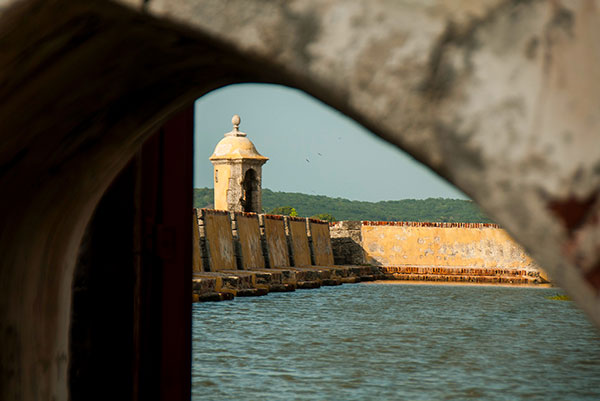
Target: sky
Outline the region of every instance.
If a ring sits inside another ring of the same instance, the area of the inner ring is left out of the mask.
[[[208,161],[216,145],[223,138],[223,134],[232,130],[231,118],[235,113],[241,116],[240,131],[245,132],[261,154],[271,159],[263,166],[262,186],[275,191],[296,192],[367,201],[437,198],[469,199],[462,192],[404,152],[382,140],[343,114],[299,90],[271,84],[236,84],[216,90],[198,99],[195,104],[195,138],[194,187],[213,187],[213,165]]]

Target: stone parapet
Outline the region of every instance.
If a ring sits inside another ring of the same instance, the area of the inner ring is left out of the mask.
[[[363,226],[390,226],[413,227],[445,228],[495,228],[500,229],[499,225],[492,223],[466,223],[444,222],[421,222],[399,221],[362,221],[359,223]],[[345,222],[336,222],[339,223],[347,223]],[[354,221],[349,223],[355,223]]]
[[[194,236],[198,239],[194,244],[194,254],[199,255],[202,260],[202,271],[195,268],[193,280],[193,296],[196,301],[217,301],[231,299],[237,296],[252,296],[263,295],[269,292],[292,291],[296,289],[306,289],[372,280],[380,276],[380,272],[368,266],[336,266],[329,262],[333,262],[328,223],[320,220],[276,215],[260,215],[253,213],[220,211],[203,209],[194,211]],[[323,267],[315,265],[314,260],[328,262]]]

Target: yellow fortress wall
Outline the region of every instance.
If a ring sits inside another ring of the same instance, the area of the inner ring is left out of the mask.
[[[270,268],[281,267],[289,267],[290,265],[289,255],[283,216],[273,215],[262,215],[263,225],[264,225],[265,239],[268,252],[269,264]]]
[[[259,222],[257,214],[251,213],[237,212],[235,214],[237,227],[238,239],[241,247],[242,259],[242,267],[246,270],[250,269],[265,268],[265,262],[262,248]]]
[[[362,222],[361,233],[366,262],[382,266],[464,267],[518,269],[539,269],[519,245],[514,242],[504,230],[492,224],[444,223],[378,222]]]
[[[332,252],[332,248],[330,240],[330,235],[329,224],[326,222],[311,218],[309,221],[309,226],[311,234],[314,254],[314,261],[316,266],[330,266],[334,265],[334,257]]]
[[[210,262],[211,271],[228,270],[233,270],[237,269],[235,257],[235,252],[233,246],[233,239],[229,212],[217,210],[210,210],[202,209],[205,233]]]
[[[307,232],[306,219],[304,218],[287,217],[287,219],[289,230],[289,235],[295,266],[311,266],[311,256],[308,239]]]

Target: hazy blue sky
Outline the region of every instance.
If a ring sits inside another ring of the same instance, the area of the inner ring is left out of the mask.
[[[208,159],[224,133],[231,131],[231,116],[238,113],[241,117],[240,130],[247,133],[259,152],[270,159],[263,167],[263,187],[277,191],[296,192],[371,201],[437,197],[466,199],[466,196],[405,153],[383,141],[350,119],[328,106],[298,90],[280,86],[259,84],[231,85],[212,92],[197,100],[195,106],[195,187],[213,187],[213,167]]]

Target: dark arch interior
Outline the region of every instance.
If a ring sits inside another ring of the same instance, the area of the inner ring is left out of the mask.
[[[101,198],[87,227],[81,243],[72,286],[72,307],[69,338],[69,391],[71,400],[106,399],[117,398],[138,400],[189,399],[190,349],[191,323],[190,319],[191,297],[191,235],[189,220],[191,207],[193,112],[189,109],[175,116],[145,142],[142,147],[113,181]]]
[[[3,51],[0,60],[4,76],[12,77],[2,91],[5,101],[0,118],[4,146],[0,151],[0,185],[7,190],[0,203],[7,212],[0,227],[0,252],[3,256],[0,343],[0,365],[7,374],[0,374],[0,399],[66,399],[72,390],[74,399],[106,399],[105,392],[136,400],[185,400],[190,398],[191,256],[191,209],[193,122],[193,100],[216,88],[238,82],[285,80],[283,74],[262,61],[245,57],[216,40],[109,2],[29,2],[22,3],[2,16]],[[71,277],[75,277],[77,303],[71,312]],[[104,379],[124,372],[129,372],[116,381]],[[58,47],[47,38],[62,38]]]
[[[257,205],[258,187],[258,182],[256,173],[254,169],[249,169],[245,174],[242,183],[243,192],[242,197],[242,204],[244,212],[260,212]]]

